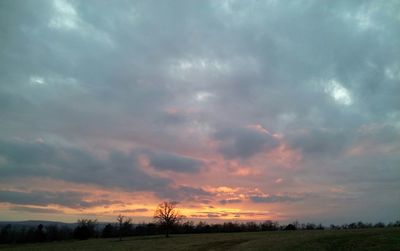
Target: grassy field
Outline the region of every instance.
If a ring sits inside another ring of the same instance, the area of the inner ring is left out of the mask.
[[[0,250],[11,250],[15,251],[22,250],[26,251],[30,250],[35,251],[43,250],[72,251],[106,251],[113,250],[117,251],[140,250],[235,250],[400,250],[400,228],[392,228],[389,229],[336,230],[291,231],[271,232],[239,233],[205,234],[174,235],[169,238],[165,238],[161,236],[133,237],[125,238],[122,242],[115,239],[93,239],[85,241],[71,241],[48,243],[34,244],[0,245]]]

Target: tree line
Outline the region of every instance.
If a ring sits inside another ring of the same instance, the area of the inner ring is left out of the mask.
[[[96,220],[81,219],[75,228],[65,225],[50,225],[44,226],[40,224],[36,227],[28,227],[14,226],[10,224],[1,227],[0,236],[0,243],[18,243],[47,242],[76,239],[81,240],[92,238],[121,238],[131,236],[135,236],[156,235],[165,234],[165,228],[157,223],[144,223],[134,224],[130,222],[124,222],[123,224],[115,223],[109,223],[100,229]],[[202,221],[195,223],[192,221],[187,221],[173,225],[169,230],[169,234],[218,233],[241,232],[281,231],[294,230],[317,230],[328,229],[332,230],[347,229],[377,228],[400,227],[400,221],[387,224],[383,223],[378,223],[374,224],[370,223],[356,222],[348,224],[324,226],[320,224],[308,223],[293,223],[280,225],[278,222],[271,221],[257,222],[237,222],[209,223]]]
[[[87,219],[79,219],[75,227],[64,225],[45,225],[40,224],[35,227],[14,226],[10,224],[5,225],[1,227],[0,236],[0,243],[20,243],[57,241],[74,239],[81,240],[92,238],[119,238],[121,241],[123,237],[132,236],[157,235],[163,234],[167,237],[171,234],[217,233],[242,232],[279,231],[302,230],[321,230],[328,229],[332,230],[349,229],[400,227],[400,221],[398,221],[387,224],[380,222],[373,224],[371,223],[355,222],[348,224],[324,226],[322,224],[291,222],[293,223],[282,225],[275,221],[268,220],[261,222],[235,222],[209,223],[202,221],[195,223],[192,221],[184,221],[184,217],[180,215],[178,210],[176,210],[176,203],[164,202],[158,206],[154,216],[154,222],[134,224],[131,218],[121,215],[118,216],[115,223],[109,223],[101,227],[97,220]]]

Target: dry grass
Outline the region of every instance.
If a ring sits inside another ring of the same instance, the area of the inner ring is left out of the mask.
[[[196,250],[200,251],[211,250],[400,250],[400,228],[392,228],[390,229],[339,230],[311,231],[273,232],[239,233],[205,234],[174,235],[169,238],[165,238],[161,236],[134,237],[126,238],[121,242],[116,239],[93,239],[85,241],[71,241],[37,244],[0,245],[0,250],[27,251],[45,251],[49,250],[66,251],[107,251],[111,250],[115,251],[144,250]]]

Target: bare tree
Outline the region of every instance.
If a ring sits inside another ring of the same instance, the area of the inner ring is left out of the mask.
[[[117,220],[119,228],[118,227],[119,233],[119,239],[121,242],[122,238],[122,227],[123,221],[125,217],[126,216],[124,216],[120,214],[120,215],[117,216]]]
[[[125,225],[125,228],[131,225],[132,219],[120,214],[120,215],[117,216],[117,220],[119,228],[118,227],[119,233],[119,239],[121,242],[122,238],[124,227]]]
[[[169,232],[173,225],[179,222],[183,217],[176,208],[177,202],[165,202],[167,201],[160,203],[157,208],[154,215],[154,218],[157,222],[159,224],[164,228],[165,228],[165,233],[166,237],[169,237]]]

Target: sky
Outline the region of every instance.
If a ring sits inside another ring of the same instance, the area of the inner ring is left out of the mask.
[[[118,213],[132,217],[134,222],[151,221],[156,205],[163,201],[177,201],[179,210],[189,219],[212,221],[270,220],[332,223],[394,221],[400,219],[400,2],[395,0],[376,1],[250,0],[179,1],[35,0],[1,0],[0,5],[0,220],[44,219],[72,222],[83,216],[114,222]]]

